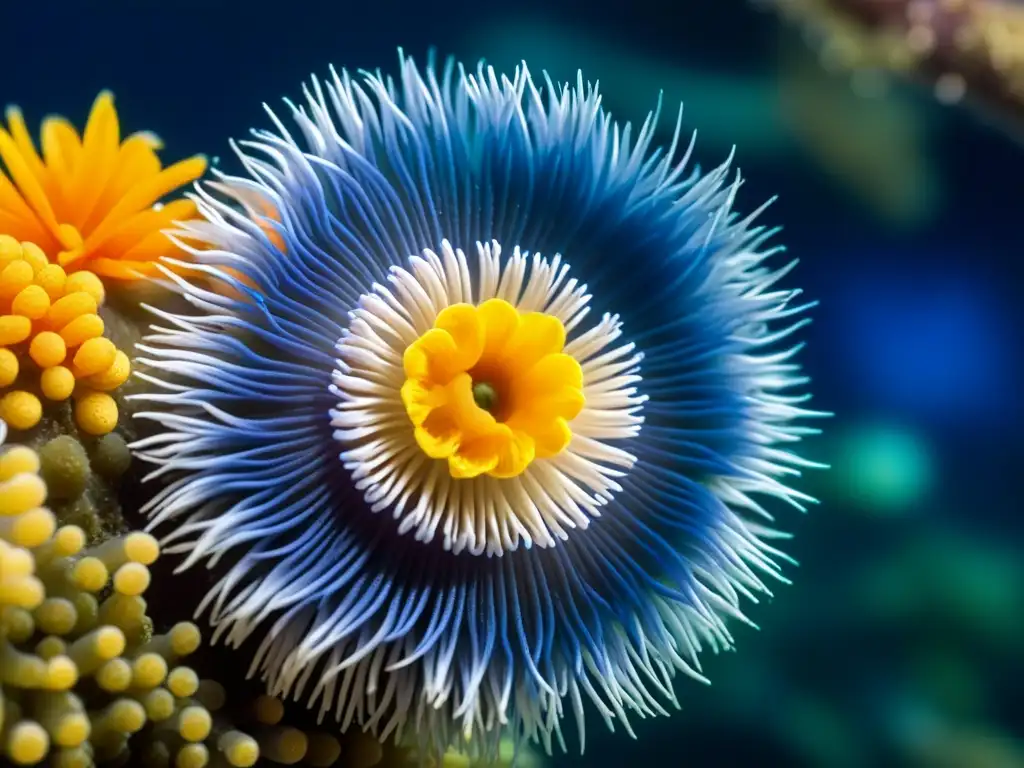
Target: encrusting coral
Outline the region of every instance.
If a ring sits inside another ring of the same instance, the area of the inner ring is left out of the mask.
[[[146,533],[132,532],[88,547],[85,531],[75,525],[58,526],[56,516],[45,505],[48,487],[41,474],[46,462],[34,450],[15,445],[0,452],[0,678],[3,706],[0,716],[0,752],[17,765],[35,765],[48,758],[56,766],[84,766],[139,757],[146,764],[201,768],[215,755],[231,766],[254,766],[259,754],[255,740],[235,730],[217,727],[200,694],[203,685],[195,671],[182,661],[200,646],[200,631],[188,621],[174,625],[167,633],[154,635],[143,595],[150,584],[150,567],[160,554],[157,542]]]

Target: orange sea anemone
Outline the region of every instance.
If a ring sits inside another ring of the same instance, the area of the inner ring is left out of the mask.
[[[130,280],[155,273],[156,259],[166,255],[183,256],[176,246],[163,234],[163,230],[196,214],[193,202],[179,199],[159,206],[160,199],[203,175],[208,161],[197,155],[164,168],[156,154],[162,145],[158,138],[147,132],[134,133],[122,141],[112,94],[104,91],[95,100],[82,137],[64,117],[47,117],[41,125],[41,157],[17,107],[6,111],[7,127],[0,127],[0,233],[37,244],[50,260],[70,272],[86,268],[101,277]]]

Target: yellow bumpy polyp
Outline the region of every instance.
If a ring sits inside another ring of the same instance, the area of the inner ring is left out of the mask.
[[[413,426],[417,443],[430,458],[447,460],[452,477],[469,478],[485,474],[501,479],[520,475],[534,459],[554,457],[567,448],[572,436],[569,424],[584,407],[583,378],[579,363],[564,352],[566,329],[557,317],[540,312],[521,313],[505,300],[491,299],[477,306],[457,303],[441,311],[432,327],[406,349],[403,360],[406,379],[400,394]]]
[[[7,235],[0,235],[0,417],[16,430],[29,430],[42,419],[43,405],[37,393],[48,401],[59,402],[74,396],[76,420],[83,430],[92,435],[106,434],[117,426],[118,412],[115,401],[105,393],[116,389],[129,377],[131,368],[129,358],[104,336],[104,323],[97,311],[105,298],[104,286],[95,274],[84,270],[68,274],[59,264],[51,264],[40,248],[30,242],[20,242]],[[38,378],[38,387],[25,386],[29,376]]]

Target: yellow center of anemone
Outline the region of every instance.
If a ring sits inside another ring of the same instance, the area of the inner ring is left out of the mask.
[[[403,362],[406,379],[400,394],[414,428],[418,445],[431,458],[447,460],[453,478],[470,478],[485,474],[504,479],[521,474],[534,459],[556,456],[568,446],[572,435],[569,424],[584,406],[582,367],[573,357],[563,353],[567,331],[558,317],[539,312],[520,313],[512,304],[500,299],[490,299],[477,306],[460,303],[447,307],[437,317],[434,325],[405,350]]]

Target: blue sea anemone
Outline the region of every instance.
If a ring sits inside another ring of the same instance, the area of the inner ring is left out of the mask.
[[[670,148],[652,151],[657,113],[635,133],[603,111],[596,87],[536,84],[524,65],[509,80],[481,64],[473,75],[450,61],[440,74],[401,56],[401,79],[333,72],[326,84],[313,78],[302,106],[288,103],[298,136],[270,113],[277,132],[259,131],[235,148],[250,178],[225,176],[197,188],[201,220],[184,223],[176,238],[194,260],[172,262],[165,278],[196,310],[184,315],[154,309],[162,324],[140,349],[152,408],[138,415],[160,426],[136,447],[170,482],[147,506],[154,526],[168,527],[186,568],[220,562],[219,579],[198,608],[228,644],[257,643],[251,668],[274,694],[302,699],[345,728],[356,723],[384,737],[410,730],[426,749],[453,744],[492,755],[502,733],[564,746],[560,723],[569,709],[583,738],[584,707],[592,705],[608,725],[667,711],[677,670],[702,681],[697,653],[731,646],[727,620],[742,618],[740,599],[767,592],[764,577],[780,578],[772,519],[757,499],[772,496],[798,508],[809,499],[782,482],[806,464],[785,449],[813,430],[796,423],[810,415],[789,337],[804,324],[797,291],[775,287],[791,266],[767,267],[769,232],[731,211],[739,183],[726,164],[703,176],[678,154],[681,116]]]

